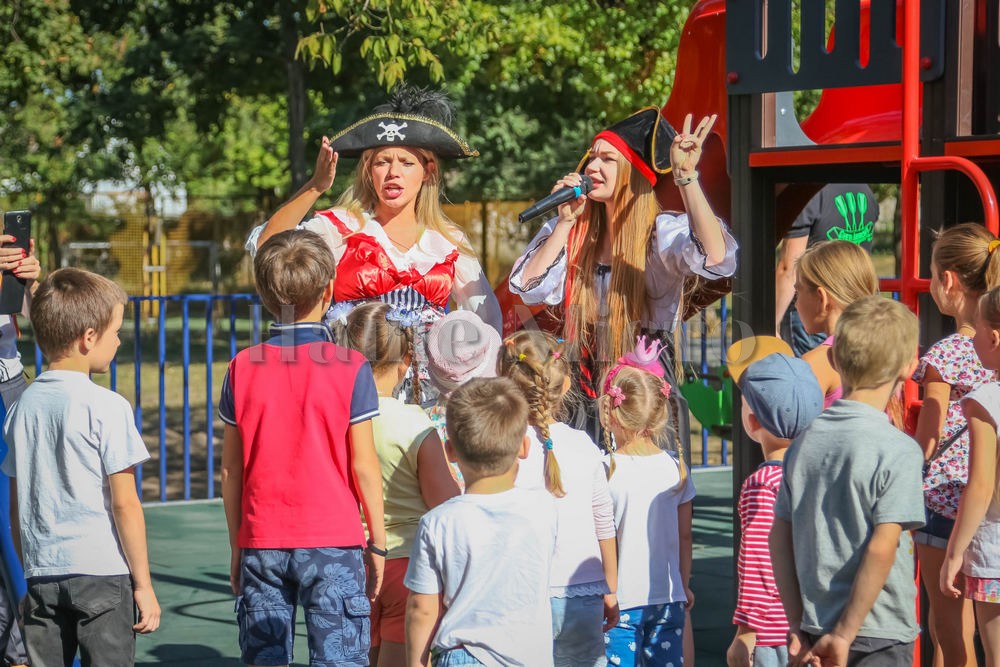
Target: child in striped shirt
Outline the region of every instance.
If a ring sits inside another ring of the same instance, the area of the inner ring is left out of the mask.
[[[761,446],[766,461],[745,480],[741,490],[738,508],[741,523],[742,537],[738,558],[738,598],[733,620],[738,630],[727,652],[728,667],[782,667],[788,663],[787,638],[789,627],[774,578],[768,546],[768,538],[774,517],[774,506],[782,480],[782,461],[792,439],[802,432],[823,409],[823,393],[808,363],[792,357],[792,350],[785,342],[773,337],[761,336],[741,340],[731,346],[727,354],[728,369],[742,391],[742,422],[747,435]]]

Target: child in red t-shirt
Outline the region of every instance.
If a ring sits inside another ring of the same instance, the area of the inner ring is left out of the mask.
[[[373,442],[372,418],[378,414],[378,397],[371,369],[362,354],[334,345],[331,332],[321,321],[332,299],[335,264],[326,244],[313,231],[293,230],[276,234],[261,246],[254,263],[256,285],[264,306],[278,318],[268,341],[240,352],[232,361],[223,385],[219,414],[226,423],[222,460],[222,488],[231,546],[231,585],[236,596],[242,659],[249,664],[290,664],[296,603],[304,608],[311,662],[349,666],[368,665],[370,600],[377,595],[382,580],[386,544],[380,467]],[[358,504],[367,519],[368,586],[362,554],[366,541]]]

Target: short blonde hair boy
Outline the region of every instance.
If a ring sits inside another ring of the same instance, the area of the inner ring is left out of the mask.
[[[507,378],[481,378],[471,380],[457,389],[448,400],[446,411],[446,427],[448,435],[448,445],[453,448],[461,460],[460,465],[471,469],[480,475],[493,476],[502,474],[510,469],[517,457],[527,432],[528,404],[515,383]]]
[[[835,365],[841,377],[845,391],[874,388],[895,382],[916,357],[918,342],[918,322],[916,316],[902,303],[878,296],[860,298],[846,308],[837,322],[833,350]]]

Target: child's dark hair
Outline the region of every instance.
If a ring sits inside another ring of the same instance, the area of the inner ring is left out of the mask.
[[[971,222],[959,224],[942,231],[935,240],[932,251],[932,261],[938,272],[953,271],[964,288],[977,295],[981,295],[1000,284],[1000,252],[996,252],[1000,245],[995,236],[981,224]]]
[[[528,402],[529,412],[528,423],[534,426],[546,450],[544,467],[546,488],[558,498],[565,495],[561,480],[560,469],[553,450],[549,429],[549,423],[556,420],[560,412],[566,379],[570,376],[570,366],[562,354],[562,346],[550,335],[542,332],[520,331],[505,339],[498,363],[498,373],[513,380],[523,393]]]
[[[374,373],[382,372],[400,363],[409,355],[412,372],[413,392],[414,403],[421,404],[421,394],[415,350],[415,337],[412,326],[407,325],[403,319],[396,319],[394,310],[386,303],[377,301],[360,304],[347,315],[347,321],[336,338],[347,346],[363,354],[371,365]]]
[[[336,265],[331,250],[319,235],[311,231],[294,229],[277,233],[262,244],[254,259],[255,284],[263,305],[281,323],[303,318],[321,301],[324,291],[335,275]]]
[[[478,378],[469,381],[455,390],[449,399],[446,410],[446,426],[449,444],[462,459],[461,463],[482,475],[492,476],[501,474],[509,470],[521,447],[527,427],[528,406],[520,390],[514,382],[506,378]]]
[[[602,379],[602,386],[607,388],[598,400],[600,418],[605,430],[605,445],[611,460],[608,475],[609,479],[615,471],[614,454],[615,450],[610,432],[613,422],[630,437],[646,437],[662,448],[666,439],[671,435],[669,402],[664,395],[664,380],[647,371],[624,365],[617,370],[610,382]],[[689,477],[683,450],[678,443],[680,477],[676,490],[683,489]]]
[[[104,334],[110,325],[117,305],[125,306],[128,302],[128,295],[120,286],[103,276],[77,268],[62,268],[53,272],[40,283],[31,300],[29,313],[36,340],[44,355],[51,361],[61,359],[88,330],[92,329],[100,335]]]

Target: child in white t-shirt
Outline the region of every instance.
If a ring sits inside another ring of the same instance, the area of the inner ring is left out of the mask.
[[[648,347],[641,338],[634,352],[621,359],[607,374],[599,402],[601,422],[613,438],[606,461],[618,540],[618,598],[621,610],[618,624],[607,633],[607,657],[610,664],[623,667],[641,664],[652,667],[681,666],[683,659],[683,639],[686,610],[694,603],[689,584],[692,558],[692,499],[696,493],[680,454],[677,459],[657,445],[669,422],[669,385],[664,380],[656,343]]]
[[[513,381],[503,378],[472,380],[453,392],[447,407],[448,455],[458,464],[466,484],[465,494],[451,499],[426,513],[420,521],[404,583],[410,591],[406,615],[406,658],[408,667],[432,664],[436,667],[467,665],[510,667],[521,665],[552,667],[552,628],[548,586],[556,529],[555,501],[548,492],[513,487],[519,459],[526,456],[529,442],[526,436],[528,407]]]
[[[558,529],[550,586],[552,613],[554,664],[558,667],[603,667],[607,664],[603,633],[616,623],[618,618],[616,541],[611,499],[599,451],[588,435],[555,420],[571,381],[571,367],[561,353],[561,345],[550,335],[539,332],[520,331],[506,339],[499,361],[499,373],[515,381],[529,403],[529,456],[521,465],[515,485],[524,488],[547,488],[556,498]]]

